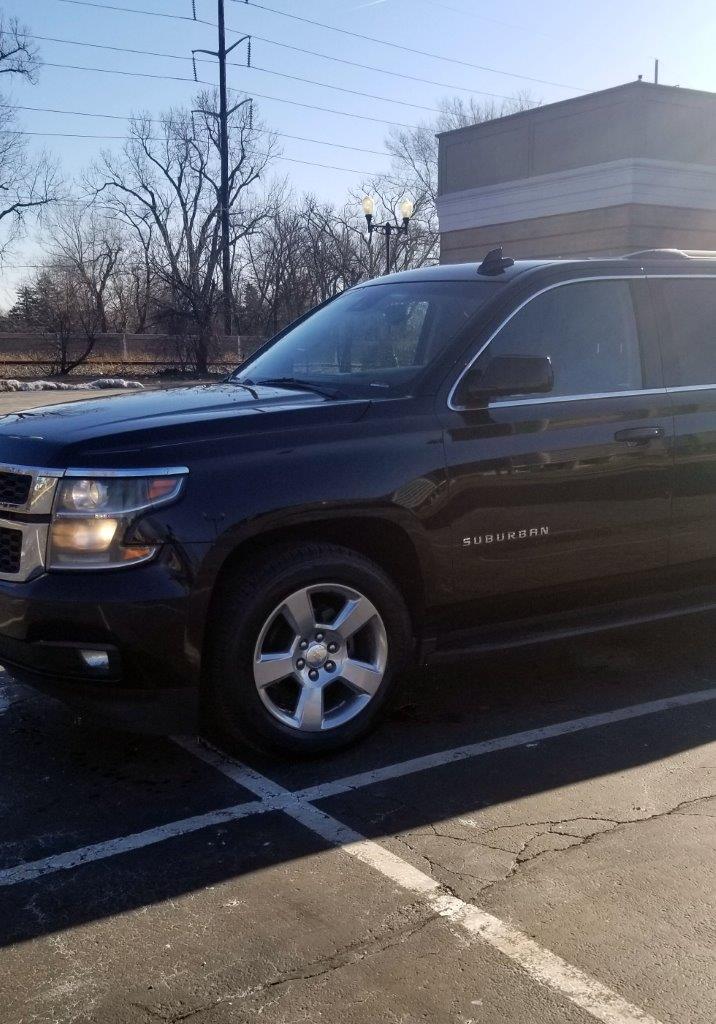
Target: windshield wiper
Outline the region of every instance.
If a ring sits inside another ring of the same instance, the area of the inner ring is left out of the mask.
[[[259,396],[255,389],[251,384],[251,383],[239,381],[230,377],[227,380],[227,382],[239,387],[243,388],[248,391],[249,391],[254,399],[258,399]]]
[[[341,393],[326,388],[313,382],[301,380],[290,376],[282,377],[253,380],[246,382],[256,386],[274,386],[290,388],[301,390],[311,391],[330,399],[337,399]]]

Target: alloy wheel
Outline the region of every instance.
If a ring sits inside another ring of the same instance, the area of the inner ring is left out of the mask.
[[[384,678],[388,649],[387,633],[381,616],[371,601],[357,590],[333,583],[309,585],[292,593],[273,610],[262,627],[255,648],[253,666],[254,681],[261,700],[270,713],[283,724],[302,732],[326,731],[345,724],[366,708],[377,692]]]

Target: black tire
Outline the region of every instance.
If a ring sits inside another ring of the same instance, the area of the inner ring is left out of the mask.
[[[350,549],[333,544],[303,543],[282,545],[240,566],[230,579],[222,583],[213,605],[215,618],[206,658],[204,697],[205,722],[213,738],[229,749],[250,747],[261,752],[314,756],[341,749],[362,737],[370,730],[396,688],[397,677],[410,657],[413,642],[410,618],[404,601],[392,580],[377,564]],[[254,651],[263,627],[274,608],[299,588],[326,582],[356,589],[374,605],[383,621],[388,642],[387,662],[382,681],[368,705],[347,722],[319,732],[303,732],[276,719],[261,700],[253,676]]]

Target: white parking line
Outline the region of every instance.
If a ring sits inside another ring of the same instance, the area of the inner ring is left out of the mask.
[[[267,812],[272,809],[268,802],[251,801],[245,803],[182,819],[126,836],[92,844],[73,850],[52,855],[0,871],[0,888],[36,879],[43,876],[126,853],[207,828],[238,820],[242,818]]]
[[[304,789],[297,794],[304,800],[312,802],[374,784],[488,754],[600,727],[650,715],[680,707],[684,707],[716,700],[716,686],[707,689],[625,707],[487,740],[423,756]]]
[[[625,1000],[615,992],[502,920],[448,893],[439,882],[377,843],[368,839],[306,801],[237,761],[194,741],[182,738],[177,741],[186,750],[222,771],[228,778],[252,792],[262,800],[284,799],[283,812],[348,855],[356,858],[409,892],[422,896],[433,910],[491,946],[520,967],[532,979],[556,992],[604,1024],[659,1024],[658,1020]]]
[[[716,686],[709,689],[626,707],[602,714],[592,715],[444,751],[293,792],[286,790],[248,768],[229,761],[217,752],[201,747],[203,759],[252,792],[257,793],[257,786],[263,787],[261,801],[253,801],[178,820],[126,836],[99,842],[0,870],[0,887],[10,886],[158,843],[203,829],[293,805],[297,802],[304,804],[387,780],[503,750],[665,711],[716,700]],[[180,744],[196,754],[196,742],[190,739],[174,738]]]

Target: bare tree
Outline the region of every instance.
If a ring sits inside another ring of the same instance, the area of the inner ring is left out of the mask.
[[[195,335],[193,361],[198,373],[206,373],[211,359],[213,330],[218,296],[217,276],[220,260],[219,156],[216,118],[208,113],[193,113],[185,109],[173,109],[153,123],[147,115],[136,117],[131,123],[130,134],[120,157],[106,151],[93,173],[93,186],[117,217],[129,225],[143,225],[141,237],[147,240],[146,227],[151,224],[153,238],[148,242],[152,271],[160,286],[156,291],[159,303],[169,303],[163,313],[186,318]],[[246,106],[234,112],[230,125],[229,204],[231,212],[231,248],[256,229],[264,213],[254,205],[252,187],[267,168],[275,146],[270,136],[261,149],[257,148],[258,131]],[[195,101],[200,111],[216,111],[216,95],[202,92]]]
[[[270,209],[256,231],[245,238],[240,257],[235,262],[239,280],[237,290],[240,297],[240,322],[244,331],[265,335],[274,333],[287,319],[291,319],[291,310],[303,300],[297,296],[300,286],[303,241],[299,214],[282,193],[274,199]]]
[[[274,199],[270,211],[254,234],[246,239],[237,259],[237,291],[240,296],[241,321],[244,332],[266,336],[272,334],[312,306],[331,298],[370,274],[371,252],[365,241],[363,226],[353,222],[348,211],[340,210],[309,195],[296,202],[289,192],[278,187],[273,190]]]
[[[305,236],[305,259],[309,275],[313,283],[314,298],[316,302],[322,302],[348,288],[367,276],[371,276],[373,253],[368,245],[365,230],[365,222],[357,219],[350,208],[338,209],[328,204],[320,202],[311,196],[306,196],[301,207]]]
[[[114,283],[114,292],[118,325],[123,331],[130,330],[139,334],[144,333],[148,327],[153,294],[153,273],[152,264],[153,242],[153,224],[149,222],[133,224],[134,230],[128,229],[126,238],[124,255]]]
[[[99,337],[116,327],[118,277],[124,250],[124,241],[118,224],[95,207],[78,205],[60,206],[48,223],[48,255],[45,265],[21,291],[21,300],[10,313],[11,320],[27,329],[49,335],[53,343],[54,356],[50,370],[65,375],[80,367],[90,356]]]
[[[51,342],[52,352],[49,368],[50,372],[66,375],[86,360],[93,346],[97,332],[96,313],[87,290],[74,270],[65,266],[50,263],[37,272],[31,282],[21,289],[16,303],[10,311],[7,318],[14,328],[43,334]],[[81,338],[80,347],[75,343]]]
[[[402,199],[413,199],[414,213],[408,235],[393,234],[391,270],[402,270],[439,261],[439,232],[436,208],[437,190],[437,132],[498,117],[534,105],[528,96],[520,95],[500,106],[456,99],[444,100],[437,120],[415,128],[394,132],[386,142],[393,159],[390,171],[365,182],[362,190],[354,193],[353,202],[340,209],[309,195],[296,202],[284,186],[273,189],[274,200],[269,215],[240,248],[236,271],[243,331],[268,336],[313,306],[366,278],[378,276],[386,271],[386,258],[381,236],[376,233],[369,244],[359,201],[368,191],[377,199],[381,217],[391,218],[397,229],[401,222],[398,211]]]
[[[0,74],[11,74],[21,76],[34,83],[37,78],[37,73],[40,63],[37,49],[32,41],[29,30],[26,26],[21,25],[17,18],[6,19],[4,12],[0,12]]]
[[[54,215],[49,225],[50,256],[56,265],[75,275],[87,293],[87,298],[93,308],[93,319],[100,334],[109,331],[109,317],[108,302],[111,298],[111,285],[115,278],[124,247],[124,242],[117,223],[100,212],[93,205],[83,206],[78,205],[62,206]]]
[[[391,171],[365,180],[361,193],[354,193],[354,201],[357,207],[361,196],[370,193],[376,196],[383,215],[393,219],[397,227],[400,222],[396,211],[403,198],[411,198],[414,204],[414,213],[409,234],[401,237],[395,248],[394,269],[404,269],[437,262],[439,258],[439,229],[436,205],[438,190],[438,150],[437,133],[486,121],[533,107],[537,103],[526,93],[520,93],[500,104],[453,97],[439,102],[440,113],[435,119],[412,128],[392,130],[384,142],[392,158]]]
[[[31,154],[27,140],[18,129],[16,116],[6,96],[0,94],[0,223],[3,233],[0,243],[0,258],[5,255],[12,242],[21,234],[29,215],[59,198],[60,182],[56,166],[46,154]],[[19,77],[31,82],[35,82],[39,63],[38,54],[27,29],[14,18],[8,20],[0,12],[0,76]]]

